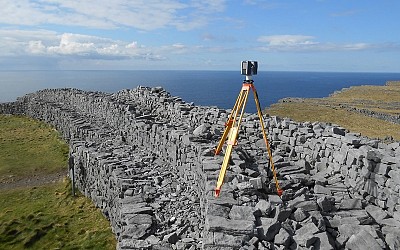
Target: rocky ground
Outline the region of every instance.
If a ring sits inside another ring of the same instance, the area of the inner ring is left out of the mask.
[[[400,143],[387,144],[351,133],[336,125],[324,123],[301,123],[269,116],[265,120],[280,185],[284,192],[280,198],[277,194],[267,154],[260,130],[257,115],[246,114],[239,136],[238,145],[234,149],[220,197],[214,198],[214,189],[224,155],[214,156],[213,151],[222,133],[229,111],[218,109],[214,107],[198,107],[171,96],[164,89],[140,87],[134,90],[121,91],[113,95],[72,90],[47,90],[27,97],[15,105],[14,110],[24,110],[26,104],[28,114],[52,122],[70,143],[70,169],[74,170],[77,187],[97,205],[110,220],[118,241],[118,249],[398,249],[400,245],[400,198],[398,194],[400,186]],[[4,109],[9,110],[14,107],[9,104]]]

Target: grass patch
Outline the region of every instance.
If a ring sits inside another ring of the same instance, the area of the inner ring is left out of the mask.
[[[111,231],[109,223],[103,216],[99,210],[95,208],[91,201],[80,194],[75,198],[70,195],[71,185],[69,181],[65,180],[66,181],[35,188],[35,187],[3,191],[0,194],[0,228],[0,249],[24,249],[29,247],[33,249],[115,249],[116,245],[115,237]]]
[[[329,99],[333,101],[350,102],[364,102],[369,103],[367,102],[384,103],[389,104],[395,102],[400,102],[400,85],[392,85],[390,86],[355,86],[340,92],[326,99]]]
[[[15,176],[18,178],[22,178],[33,175],[40,175],[57,172],[66,168],[68,155],[68,146],[61,138],[59,133],[51,126],[37,120],[21,116],[0,115],[0,179]]]
[[[400,81],[392,81],[383,86],[357,86],[342,90],[329,97],[323,98],[310,98],[298,100],[294,99],[293,102],[286,102],[274,104],[265,110],[268,114],[283,117],[288,117],[299,122],[309,121],[313,122],[317,121],[337,124],[353,132],[360,133],[365,136],[372,138],[386,139],[391,137],[396,140],[400,141],[400,125],[367,116],[357,112],[347,111],[351,108],[363,109],[395,116],[400,114]]]
[[[360,114],[347,111],[339,108],[329,107],[322,105],[315,105],[314,103],[303,102],[305,103],[281,103],[272,105],[267,111],[268,114],[283,117],[288,117],[296,121],[303,122],[307,121],[314,122],[318,121],[336,124],[346,128],[352,132],[360,133],[371,138],[377,138],[384,139],[387,137],[391,136],[396,140],[400,140],[400,125],[365,116]]]
[[[0,190],[0,249],[116,249],[116,240],[108,221],[89,199],[80,194],[75,197],[71,197],[71,184],[67,179],[63,181],[38,187],[29,187]],[[0,115],[0,181],[11,175],[15,176],[14,180],[25,178],[34,175],[44,175],[56,172],[67,168],[68,146],[60,137],[59,133],[50,126],[42,122],[27,117],[19,116]]]

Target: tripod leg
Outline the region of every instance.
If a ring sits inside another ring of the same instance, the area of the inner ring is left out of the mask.
[[[221,169],[219,175],[215,191],[215,197],[219,197],[220,192],[223,184],[229,162],[232,153],[233,145],[234,147],[237,143],[237,139],[241,122],[244,112],[248,97],[249,92],[249,88],[247,87],[243,87],[238,99],[239,100],[236,112],[234,113],[233,122],[230,134],[229,133],[228,144],[226,151]],[[239,114],[239,109],[240,111],[240,115],[237,121],[236,122],[237,117]]]
[[[239,104],[240,104],[241,100],[243,97],[243,91],[241,91],[230,114],[228,120],[225,125],[225,129],[223,134],[215,151],[215,155],[219,155],[225,142],[231,129],[234,122],[236,118]]]
[[[257,92],[254,86],[254,84],[252,87],[255,101],[259,118],[263,136],[267,149],[269,157],[269,160],[273,174],[276,187],[278,196],[281,196],[284,190],[280,189],[279,183],[277,178],[275,169],[272,157],[272,154],[268,140],[265,130],[261,109]]]
[[[228,145],[226,151],[222,165],[219,175],[215,191],[215,197],[219,197],[220,192],[223,184],[226,173],[227,167],[229,163],[229,160],[231,156],[233,147],[236,143],[236,141],[238,133],[238,128],[236,127],[234,127],[229,137]]]

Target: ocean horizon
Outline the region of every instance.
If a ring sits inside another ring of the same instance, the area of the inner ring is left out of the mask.
[[[197,105],[210,106],[215,106],[226,109],[232,108],[240,91],[244,78],[239,71],[174,70],[50,70],[33,70],[21,71],[16,70],[12,71],[0,71],[0,102],[8,102],[15,101],[17,97],[43,89],[50,88],[76,88],[89,91],[99,91],[113,93],[123,89],[131,89],[141,86],[155,87],[160,86],[164,88],[174,96],[178,96],[187,102],[192,102]],[[259,96],[261,107],[265,108],[285,97],[316,98],[326,97],[336,91],[353,86],[368,85],[384,85],[387,81],[400,80],[400,73],[376,73],[354,72],[315,72],[293,71],[259,71],[257,75],[252,77]],[[249,97],[246,112],[256,112],[253,98]]]

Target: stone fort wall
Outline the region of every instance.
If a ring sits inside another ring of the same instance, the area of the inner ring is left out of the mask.
[[[297,249],[313,247],[317,249],[354,249],[368,247],[396,249],[400,246],[400,146],[398,142],[387,144],[351,133],[336,125],[321,123],[300,123],[276,117],[265,118],[276,169],[284,194],[280,199],[276,194],[265,148],[260,131],[258,117],[253,114],[247,114],[243,121],[238,143],[233,152],[225,183],[219,198],[213,198],[215,185],[223,157],[212,153],[223,131],[229,112],[215,107],[196,106],[171,95],[162,88],[138,87],[132,90],[123,90],[113,94],[98,92],[88,92],[75,89],[49,89],[26,95],[15,102],[0,104],[0,113],[23,114],[42,120],[53,125],[70,144],[69,166],[77,187],[99,207],[110,221],[113,230],[118,240],[118,249],[269,249],[276,247],[283,249]]]

